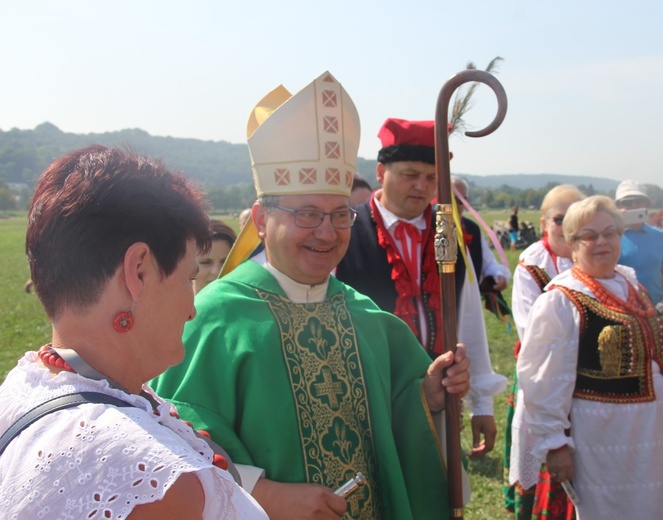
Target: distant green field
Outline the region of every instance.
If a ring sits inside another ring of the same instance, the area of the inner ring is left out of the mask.
[[[29,276],[29,270],[24,251],[24,243],[26,222],[24,216],[0,220],[0,293],[2,297],[0,304],[0,380],[4,380],[6,374],[26,350],[35,350],[50,339],[50,326],[35,294],[25,294],[24,285]],[[469,473],[472,484],[472,501],[465,511],[465,518],[470,520],[501,519],[510,518],[503,510],[502,490],[502,447],[507,398],[506,392],[497,398],[495,404],[495,415],[499,432],[496,450],[480,461],[469,461]],[[510,331],[491,314],[485,314],[494,371],[506,375],[511,381],[515,364],[512,351],[516,338],[515,330]],[[496,219],[507,220],[510,210],[481,212],[483,217],[490,225]],[[466,426],[463,432],[463,444],[467,450],[471,445],[471,432],[469,426],[469,418],[465,417]],[[520,219],[531,221],[538,225],[538,212],[521,210]],[[515,267],[519,253],[506,251],[512,272]],[[237,228],[236,216],[218,216],[233,227]],[[510,301],[510,286],[504,296]]]

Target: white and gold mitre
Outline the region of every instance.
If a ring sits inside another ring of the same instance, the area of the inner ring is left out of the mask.
[[[248,143],[257,195],[327,194],[350,195],[357,156],[360,134],[360,123],[355,105],[343,87],[329,72],[325,72],[302,90],[293,96],[281,85],[264,97],[252,111],[247,126]]]

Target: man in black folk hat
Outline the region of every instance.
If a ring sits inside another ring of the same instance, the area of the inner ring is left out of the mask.
[[[370,297],[384,310],[394,313],[406,322],[430,356],[435,357],[442,352],[441,335],[438,330],[440,319],[440,286],[434,249],[435,226],[431,203],[436,196],[437,182],[435,170],[434,121],[411,121],[389,118],[383,125],[378,135],[382,143],[375,175],[382,187],[367,201],[354,207],[358,213],[347,252],[336,271],[337,278]],[[484,328],[478,331],[478,325],[483,326],[483,311],[476,278],[481,274],[482,252],[479,227],[472,221],[463,218],[466,236],[480,237],[467,244],[473,266],[477,270],[470,282],[462,255],[458,254],[455,277],[459,328],[458,337],[462,343],[464,333],[473,335],[466,343],[471,361],[472,387],[465,402],[472,411],[473,449],[470,456],[479,458],[493,449],[497,432],[493,415],[493,396],[506,389],[507,379],[492,371]],[[476,341],[477,332],[483,331],[482,341]],[[473,331],[469,323],[477,320]]]

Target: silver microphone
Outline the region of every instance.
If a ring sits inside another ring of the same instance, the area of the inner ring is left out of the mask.
[[[335,494],[345,498],[355,491],[361,486],[367,485],[367,480],[364,475],[360,472],[358,472],[355,477],[350,479],[333,492]]]

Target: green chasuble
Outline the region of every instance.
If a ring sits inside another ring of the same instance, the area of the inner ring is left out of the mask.
[[[331,277],[326,300],[319,303],[295,304],[288,300],[274,277],[259,264],[247,260],[230,274],[206,287],[196,298],[197,317],[185,327],[185,360],[152,382],[157,394],[175,403],[181,416],[199,429],[204,429],[228,452],[234,462],[265,468],[267,479],[292,483],[309,482],[335,489],[361,470],[370,483],[349,496],[347,519],[439,520],[449,517],[446,478],[433,426],[423,396],[421,382],[431,361],[407,326],[398,318],[379,309],[371,300]]]

